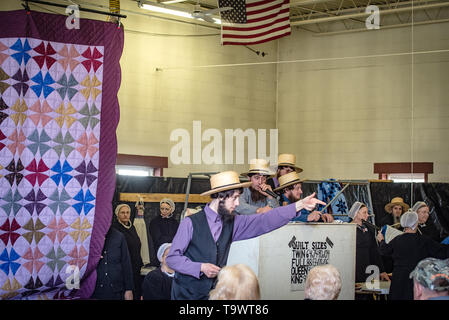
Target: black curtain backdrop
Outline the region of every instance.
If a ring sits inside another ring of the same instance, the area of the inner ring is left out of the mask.
[[[116,188],[113,200],[113,208],[115,209],[118,204],[125,203],[131,207],[131,221],[133,221],[137,213],[135,206],[135,202],[127,202],[119,201],[119,193],[186,193],[188,178],[147,177],[141,177],[116,175]],[[145,205],[145,211],[144,216],[148,236],[149,234],[149,225],[151,220],[160,214],[160,207],[159,203],[147,203]],[[210,189],[210,185],[209,178],[192,178],[190,194],[199,194]],[[149,235],[148,242],[151,265],[158,265],[157,253]],[[175,205],[175,210],[173,214],[174,218],[180,221],[181,216],[184,206],[184,202],[177,202]],[[199,205],[204,206],[204,204],[189,203],[189,208],[193,208]],[[113,219],[116,219],[113,212]]]
[[[376,217],[377,226],[384,216],[388,214],[384,209],[385,205],[390,202],[393,197],[402,197],[406,203],[412,207],[415,202],[424,201],[429,205],[430,211],[430,219],[432,220],[442,236],[449,234],[449,183],[416,183],[412,185],[411,183],[384,183],[380,182],[370,184],[371,193],[373,201],[373,206]]]
[[[349,209],[356,200],[368,204],[370,189],[373,211],[375,218],[373,222],[378,225],[386,213],[383,207],[395,197],[402,197],[411,208],[416,201],[424,201],[430,206],[430,217],[440,232],[442,237],[449,235],[449,183],[419,183],[415,184],[407,183],[392,183],[374,182],[369,185],[357,184],[351,184],[344,192],[347,203]],[[116,189],[113,200],[113,209],[120,203],[119,198],[119,193],[186,193],[188,178],[150,177],[137,177],[116,175]],[[209,178],[192,178],[190,194],[199,194],[210,189]],[[144,218],[148,229],[151,220],[160,214],[159,203],[145,203],[145,213]],[[304,182],[303,187],[303,196],[307,196],[314,192],[318,192],[318,183],[312,183]],[[179,222],[184,206],[184,202],[177,202],[174,216]],[[149,238],[150,259],[152,263],[157,262],[156,253],[150,237]],[[134,203],[128,202],[131,208],[131,220],[133,221],[137,212]],[[194,203],[189,203],[188,207],[204,206],[204,204]],[[411,197],[413,191],[413,204]]]

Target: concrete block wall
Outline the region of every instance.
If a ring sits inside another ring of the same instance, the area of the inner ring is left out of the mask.
[[[291,36],[253,48],[268,53],[264,58],[241,46],[220,46],[219,29],[147,17],[136,13],[152,14],[138,7],[135,1],[122,1],[121,7],[129,17],[123,20],[125,31],[125,46],[121,60],[122,80],[119,96],[121,117],[117,132],[119,153],[170,157],[170,149],[177,143],[169,140],[174,129],[185,129],[190,133],[191,150],[193,154],[193,121],[201,121],[202,132],[210,128],[216,128],[223,136],[223,155],[225,129],[272,129],[277,127],[279,131],[279,153],[294,153],[297,157],[298,165],[304,169],[303,177],[313,179],[337,178],[346,179],[378,178],[373,172],[373,162],[434,162],[434,173],[428,177],[430,181],[449,182],[449,152],[447,146],[449,135],[449,56],[447,52],[433,53],[429,51],[449,49],[449,23],[372,31],[325,36],[315,36],[306,31],[293,28]],[[169,161],[169,168],[164,170],[164,176],[185,177],[190,172],[207,172],[227,170],[246,171],[249,165],[176,165]],[[0,10],[22,9],[19,1],[5,0],[0,3]],[[104,18],[94,14],[82,13],[82,17],[100,19]],[[279,64],[257,64],[279,59]],[[108,1],[90,1],[96,4],[108,5]],[[65,9],[53,8],[51,10],[63,13]],[[412,49],[420,54],[409,55]],[[321,61],[304,60],[325,59]]]
[[[324,36],[315,36],[303,30],[296,30],[289,39],[281,39],[279,46],[280,61],[302,61],[278,64],[278,108],[279,152],[296,153],[298,165],[304,169],[303,177],[313,179],[361,179],[378,178],[373,172],[373,162],[434,162],[434,174],[429,175],[429,181],[449,182],[449,152],[447,145],[449,134],[449,52],[431,53],[427,51],[449,49],[448,33],[449,23],[422,26],[402,28]],[[312,62],[311,59],[332,59]],[[411,55],[412,49],[420,54]]]

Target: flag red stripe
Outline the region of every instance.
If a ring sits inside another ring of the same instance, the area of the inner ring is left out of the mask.
[[[269,15],[253,19],[248,19],[246,23],[248,24],[250,23],[259,22],[265,20],[274,18],[279,15],[283,13],[289,12],[289,8],[287,8],[282,10],[277,13],[276,13]]]
[[[252,3],[248,3],[246,4],[246,8],[250,8],[258,6],[260,6],[273,2],[273,0],[265,0],[261,1]],[[276,4],[275,6],[281,6],[289,3],[289,0],[285,0],[284,2]]]
[[[291,34],[291,32],[287,32],[289,33],[286,33],[269,38],[264,39],[262,40],[250,42],[239,42],[225,41],[221,44],[226,45],[252,45],[259,44],[265,42],[271,41],[277,39]]]
[[[248,35],[240,35],[223,33],[222,36],[224,38],[232,38],[245,39],[254,38],[262,36],[279,31],[281,30],[290,28],[290,25],[285,25],[275,28],[271,29],[267,31],[260,33]]]
[[[289,20],[289,19],[288,15],[287,17],[280,18],[270,23],[265,24],[254,27],[247,28],[245,27],[231,27],[223,26],[222,29],[224,31],[251,31],[260,29],[265,28],[269,26],[273,25],[280,22]]]
[[[251,11],[247,11],[246,16],[247,14],[247,18],[248,17],[252,15],[260,14],[261,13],[270,11],[274,9],[280,9],[282,7],[282,3],[281,5],[275,5],[257,10]],[[289,10],[289,8],[285,8],[282,10]]]

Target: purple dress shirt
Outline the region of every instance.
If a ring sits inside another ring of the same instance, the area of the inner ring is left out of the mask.
[[[244,240],[256,237],[274,230],[286,224],[292,219],[301,214],[296,212],[295,203],[285,206],[279,207],[262,214],[246,215],[236,215],[234,221],[234,225],[232,237],[232,241]],[[200,270],[202,262],[195,262],[183,255],[192,239],[193,228],[191,220],[185,217],[181,222],[172,243],[172,245],[166,260],[169,267],[182,274],[187,274],[199,279],[202,274]],[[204,209],[209,227],[215,242],[218,240],[222,230],[222,222],[219,215],[207,205]]]

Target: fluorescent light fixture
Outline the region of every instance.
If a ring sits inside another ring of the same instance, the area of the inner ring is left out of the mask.
[[[146,4],[142,3],[140,6],[141,8],[156,12],[174,15],[187,18],[194,18],[187,12],[167,8],[165,6],[154,4]]]
[[[165,14],[169,14],[185,18],[193,19],[197,20],[198,19],[194,18],[190,12],[185,11],[177,9],[174,7],[170,7],[163,4],[155,3],[147,4],[149,3],[138,2],[138,6],[141,8],[152,11]],[[214,23],[219,24],[221,24],[221,19],[211,17],[214,21]]]
[[[116,172],[120,175],[137,176],[149,176],[149,172],[147,171],[142,170],[124,169],[120,169]]]
[[[140,177],[148,176],[152,176],[153,174],[154,169],[152,168],[137,166],[117,165],[116,168],[116,174],[120,175],[135,176],[142,176]]]
[[[416,173],[414,174],[408,173],[406,174],[389,174],[388,177],[389,180],[393,180],[393,182],[398,183],[424,183],[425,181],[424,174],[422,173]]]

